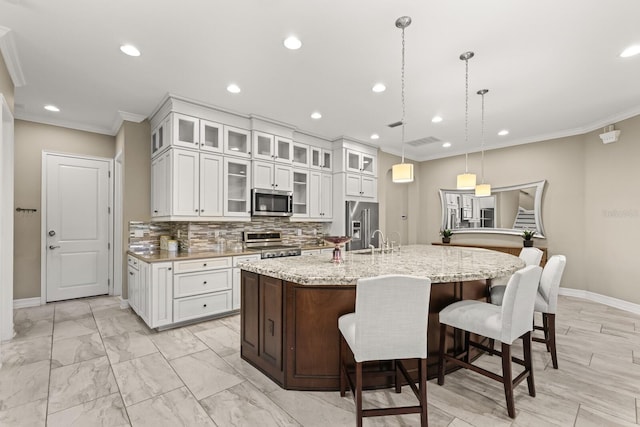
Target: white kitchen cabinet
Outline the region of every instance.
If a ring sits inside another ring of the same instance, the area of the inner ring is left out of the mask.
[[[292,149],[293,143],[290,139],[257,131],[253,131],[253,142],[252,155],[253,159],[271,161],[288,164],[292,164]]]
[[[172,194],[171,215],[178,216],[188,216],[197,217],[199,213],[199,153],[194,151],[179,149],[172,149],[171,154]]]
[[[250,161],[242,159],[237,159],[229,157],[224,157],[224,180],[225,184],[223,196],[224,212],[224,216],[243,217],[250,218]]]
[[[294,167],[309,167],[310,149],[308,145],[296,142],[292,142],[292,163]]]
[[[293,217],[300,217],[304,218],[309,217],[309,187],[310,171],[307,169],[293,169]]]
[[[200,122],[199,138],[200,150],[203,151],[215,153],[223,153],[223,125],[221,124],[201,119]]]
[[[309,217],[314,219],[323,220],[331,220],[333,216],[333,178],[331,174],[323,173],[315,171],[310,171],[309,180]]]
[[[129,256],[128,302],[131,307],[145,322],[151,328],[166,326],[173,322],[172,310],[173,288],[172,262],[150,263],[143,262],[134,257]],[[132,265],[132,260],[136,261],[137,265]]]
[[[171,160],[171,152],[167,151],[152,160],[151,169],[151,217],[163,217],[170,215],[170,204],[171,178],[170,168]]]
[[[261,255],[256,254],[252,255],[233,256],[233,279],[232,302],[232,309],[236,310],[240,309],[241,303],[241,270],[238,266],[238,263],[243,262],[257,261],[261,259]]]
[[[351,149],[346,149],[346,157],[345,168],[346,172],[362,173],[368,175],[375,176],[376,172],[376,156],[371,155],[366,153]]]
[[[350,197],[354,197],[366,199],[375,199],[377,195],[377,178],[361,174],[347,173],[345,177],[346,183],[345,194]]]
[[[252,161],[252,163],[252,167],[253,187],[272,190],[293,191],[293,181],[292,168],[289,166],[272,162]]]
[[[213,155],[200,153],[200,176],[199,183],[200,187],[199,204],[199,215],[202,217],[219,217],[223,215],[223,178],[224,174],[223,157],[218,155]]]
[[[172,144],[181,147],[195,149],[199,149],[199,143],[200,121],[198,118],[192,117],[182,114],[176,113],[172,113]]]
[[[151,139],[151,154],[152,158],[161,153],[170,146],[171,134],[171,117],[167,116],[152,132]]]
[[[224,125],[223,129],[224,133],[224,152],[226,155],[230,155],[247,158],[251,158],[251,132],[247,130]]]
[[[310,162],[310,168],[327,170],[332,172],[332,154],[331,150],[317,147],[311,147]]]

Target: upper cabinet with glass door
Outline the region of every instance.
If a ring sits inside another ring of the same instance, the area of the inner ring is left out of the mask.
[[[151,139],[151,157],[154,158],[158,154],[164,152],[166,148],[170,147],[171,133],[171,116],[167,116],[152,132]]]
[[[171,121],[173,133],[171,141],[173,145],[186,148],[199,149],[203,151],[214,152],[222,152],[223,129],[223,125],[213,122],[173,112]]]
[[[224,125],[224,154],[248,158],[251,158],[251,132],[247,130]]]
[[[292,157],[292,162],[294,166],[299,167],[309,167],[309,155],[310,149],[308,145],[295,142],[292,142],[292,149],[293,152]]]
[[[293,143],[290,139],[272,135],[267,133],[257,131],[253,131],[253,146],[252,155],[253,159],[274,161],[291,164],[292,160],[292,147]]]
[[[332,153],[330,149],[325,149],[317,147],[311,147],[311,154],[310,167],[317,169],[325,169],[331,172],[332,168]]]
[[[355,150],[347,149],[346,152],[346,172],[353,172],[371,175],[376,175],[376,162],[375,156],[371,155],[361,152]]]

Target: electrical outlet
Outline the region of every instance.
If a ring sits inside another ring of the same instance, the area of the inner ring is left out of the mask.
[[[144,233],[143,230],[137,229],[135,230],[134,231],[134,237],[144,237]]]
[[[297,236],[301,236],[302,234],[302,230],[298,228],[297,231]]]
[[[177,230],[177,237],[179,240],[182,236],[182,234],[181,230]]]
[[[217,239],[220,235],[220,232],[221,231],[217,230],[214,232],[214,235]]]

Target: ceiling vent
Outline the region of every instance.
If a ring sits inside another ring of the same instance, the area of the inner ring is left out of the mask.
[[[397,127],[401,125],[402,125],[402,121],[398,121],[393,123],[392,123],[388,125],[388,127],[393,128]]]
[[[428,136],[430,137],[426,137],[411,141],[407,142],[406,144],[413,147],[419,147],[431,144],[438,143],[442,143],[443,141],[442,140],[438,138],[433,136]]]

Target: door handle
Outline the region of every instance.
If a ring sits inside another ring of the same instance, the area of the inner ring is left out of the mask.
[[[60,248],[60,246],[58,246],[50,245],[49,248],[51,250],[58,248]]]
[[[50,230],[48,233],[49,236],[55,236],[56,234],[57,233],[53,230]]]

